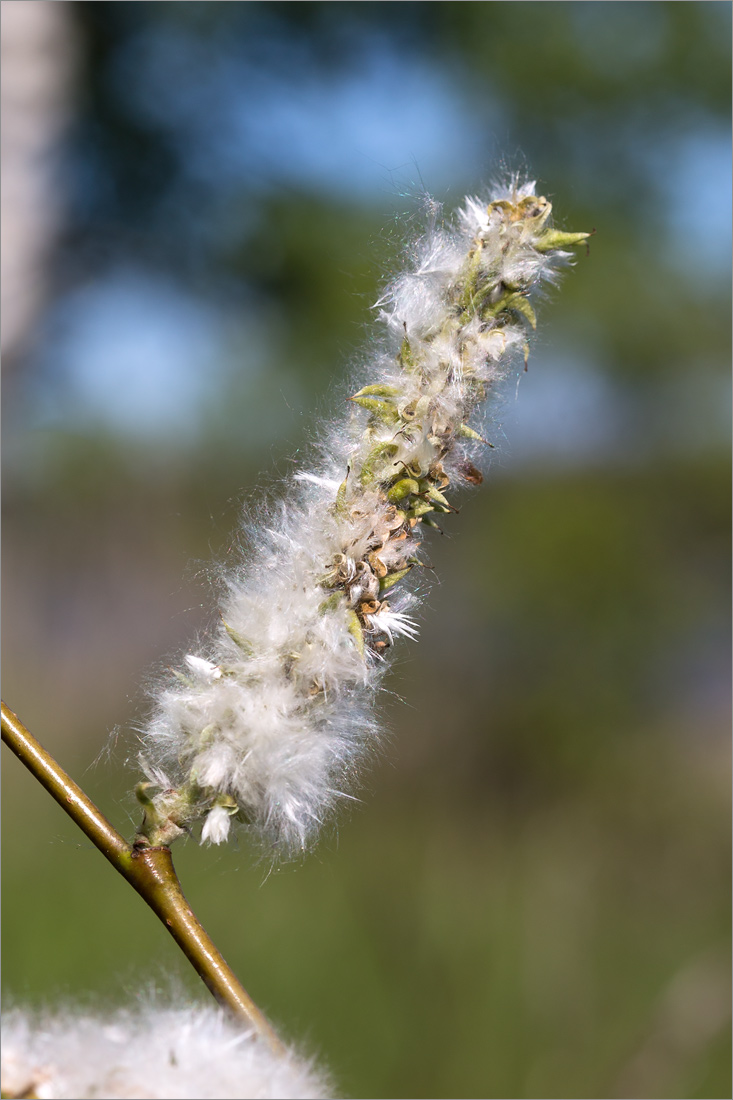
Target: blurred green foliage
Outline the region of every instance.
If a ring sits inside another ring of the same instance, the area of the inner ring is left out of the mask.
[[[390,228],[394,210],[416,209],[408,198],[365,200],[261,179],[191,183],[175,126],[135,109],[114,73],[131,42],[203,42],[213,67],[229,43],[270,59],[295,40],[323,75],[356,66],[362,40],[426,61],[458,88],[486,134],[485,160],[457,166],[448,204],[491,172],[494,147],[523,151],[566,226],[598,228],[590,250],[541,312],[541,338],[518,401],[551,354],[586,357],[623,396],[627,424],[616,450],[568,460],[534,457],[513,465],[510,447],[429,552],[436,575],[421,640],[397,663],[385,708],[390,734],[358,808],[303,865],[268,874],[246,847],[221,853],[181,845],[176,862],[193,906],[260,1005],[330,1065],[344,1095],[445,1097],[730,1096],[728,756],[729,461],[718,417],[730,349],[730,277],[695,260],[696,195],[683,233],[664,219],[664,181],[674,136],[729,124],[729,5],[714,3],[435,3],[73,4],[82,46],[78,118],[70,156],[83,179],[58,258],[59,283],[92,280],[104,256],[125,255],[182,278],[204,295],[227,295],[264,319],[271,338],[264,371],[226,373],[197,438],[136,441],[78,423],[27,436],[43,381],[20,361],[6,393],[10,458],[5,477],[4,697],[125,833],[133,832],[136,814],[123,761],[146,706],[141,684],[211,620],[210,565],[229,554],[242,504],[256,513],[259,487],[283,473],[311,433],[315,411],[336,407],[344,365],[357,360],[385,267],[398,269],[402,227]],[[3,769],[5,988],[14,999],[98,993],[116,1001],[150,982],[203,996],[162,929],[10,758]],[[91,766],[113,726],[123,731],[112,755]],[[209,71],[193,68],[186,79],[205,88]]]

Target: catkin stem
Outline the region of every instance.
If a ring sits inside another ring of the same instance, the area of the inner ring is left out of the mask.
[[[182,891],[168,847],[134,848],[118,833],[77,784],[73,781],[3,702],[2,707],[2,739],[121,875],[129,882],[161,920],[217,1001],[237,1019],[254,1027],[277,1054],[285,1051],[282,1043],[265,1017],[238,980],[193,913]]]

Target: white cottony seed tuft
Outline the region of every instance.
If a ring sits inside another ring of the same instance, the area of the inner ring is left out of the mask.
[[[219,1007],[174,1008],[153,1004],[147,1007],[108,1015],[65,1007],[54,1012],[32,1013],[15,1009],[3,1013],[2,1095],[10,1097],[36,1097],[40,1100],[90,1100],[102,1097],[112,1100],[238,1100],[255,1097],[265,1100],[319,1100],[332,1095],[327,1081],[311,1062],[289,1049],[275,1055],[264,1040],[235,1024]]]
[[[527,360],[529,335],[537,323],[532,302],[537,289],[571,259],[567,249],[590,236],[550,228],[551,203],[534,193],[534,184],[514,182],[485,199],[468,198],[452,226],[433,225],[413,247],[411,267],[386,290],[377,304],[384,334],[349,402],[349,413],[323,436],[320,462],[291,476],[282,501],[248,534],[250,557],[227,575],[220,624],[204,654],[185,656],[186,672],[159,693],[140,756],[149,781],[167,789],[149,803],[142,831],[151,843],[166,833],[165,807],[175,804],[175,825],[183,829],[204,818],[202,840],[220,844],[234,819],[247,824],[276,856],[304,850],[354,779],[357,764],[378,735],[372,702],[392,646],[399,637],[415,638],[418,624],[406,613],[418,599],[407,587],[420,570],[424,529],[455,510],[447,495],[456,484],[478,485],[483,477],[474,463],[486,442],[471,423],[494,386]],[[171,789],[181,794],[172,804]]]
[[[231,812],[223,807],[215,805],[206,815],[201,835],[201,841],[216,844],[224,842],[228,837],[231,824]]]

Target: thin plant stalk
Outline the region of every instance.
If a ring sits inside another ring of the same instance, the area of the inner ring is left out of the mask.
[[[237,1019],[254,1027],[277,1054],[285,1051],[283,1045],[264,1015],[245,990],[192,911],[183,893],[167,846],[139,847],[130,844],[114,828],[84,792],[67,774],[3,702],[2,707],[2,739],[112,865],[135,889],[160,919],[217,1001]]]

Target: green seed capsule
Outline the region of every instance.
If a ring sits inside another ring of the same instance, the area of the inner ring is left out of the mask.
[[[410,572],[413,567],[411,564],[406,567],[391,574],[389,574],[380,580],[380,594],[388,590],[401,580]]]
[[[363,463],[359,477],[362,485],[367,486],[374,482],[380,480],[377,471],[378,467],[383,463],[386,465],[392,457],[397,454],[399,449],[396,444],[382,442],[376,445],[368,454]]]
[[[394,503],[402,500],[408,496],[419,491],[419,484],[414,478],[402,478],[393,485],[387,494],[389,500]]]
[[[576,233],[566,232],[550,228],[547,229],[534,241],[533,246],[536,251],[543,254],[551,251],[564,249],[581,243],[592,235],[589,233]]]
[[[358,616],[354,610],[347,611],[348,625],[348,630],[354,639],[355,644],[359,653],[363,658],[365,650],[365,646],[363,630]]]
[[[502,312],[509,311],[519,313],[530,325],[534,330],[536,326],[536,316],[528,299],[519,292],[508,290],[495,302],[486,306],[482,311],[482,318],[486,321],[498,317]]]
[[[321,614],[325,614],[339,607],[343,602],[345,597],[342,590],[338,590],[330,595],[320,604],[318,609]]]
[[[254,652],[253,647],[249,641],[231,627],[226,621],[222,620],[223,625],[227,633],[232,640],[247,656],[251,656]]]
[[[400,419],[397,410],[394,405],[387,401],[369,396],[357,396],[349,399],[364,408],[373,416],[388,424],[396,424]]]
[[[459,437],[481,442],[494,449],[494,445],[484,438],[474,430],[462,423],[456,432]]]
[[[435,510],[434,504],[429,501],[420,499],[415,501],[408,514],[408,518],[416,519],[420,519],[429,513]]]
[[[350,398],[353,401],[366,396],[372,396],[386,398],[400,396],[401,390],[395,386],[384,384],[367,385]]]
[[[411,372],[416,370],[420,366],[413,354],[409,340],[405,334],[398,357],[399,364],[407,371]]]

